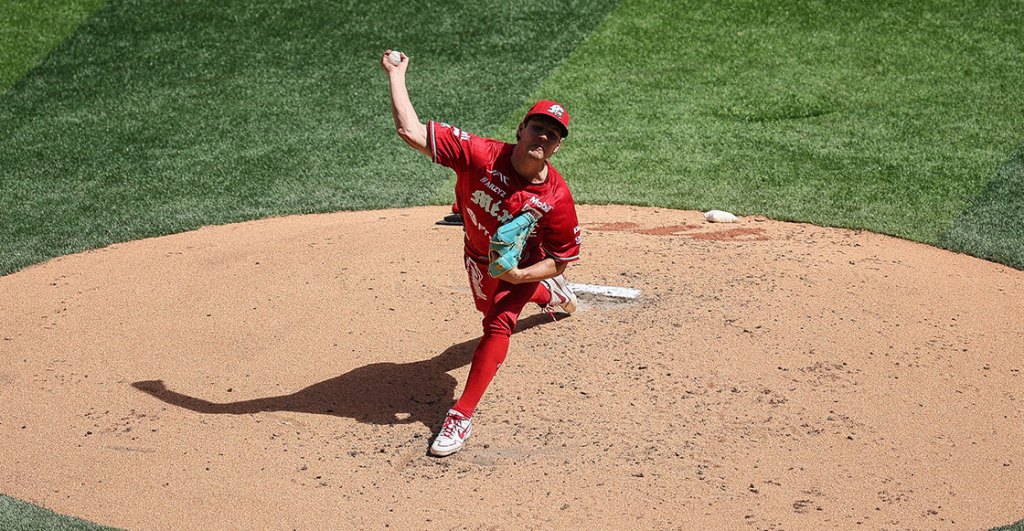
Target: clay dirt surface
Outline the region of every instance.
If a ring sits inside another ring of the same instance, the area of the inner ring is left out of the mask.
[[[984,529],[1024,519],[1024,271],[881,235],[752,218],[721,225],[706,223],[699,212],[612,206],[582,206],[584,256],[568,273],[571,282],[640,289],[637,301],[582,296],[578,313],[556,322],[533,306],[525,311],[506,360],[475,414],[473,435],[462,452],[442,459],[426,455],[432,435],[464,384],[480,329],[462,263],[460,228],[435,225],[445,207],[288,217],[217,227],[118,245],[54,260],[0,278],[0,492],[91,521],[132,529],[258,529],[373,528],[420,529]]]

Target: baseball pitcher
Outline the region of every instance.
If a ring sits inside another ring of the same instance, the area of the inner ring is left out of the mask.
[[[442,457],[459,451],[472,432],[472,416],[482,396],[507,354],[510,338],[518,318],[527,303],[534,303],[550,313],[558,309],[570,314],[576,310],[576,300],[563,275],[568,264],[580,257],[581,237],[574,201],[565,181],[549,160],[560,148],[569,131],[570,116],[564,106],[550,99],[537,102],[527,113],[516,131],[516,144],[480,137],[450,125],[434,121],[421,123],[409,97],[405,81],[410,57],[387,49],[380,62],[388,77],[394,123],[400,139],[438,164],[451,168],[456,173],[456,204],[464,224],[464,261],[476,308],[483,314],[483,335],[476,348],[464,392],[449,412],[431,447],[431,453]]]

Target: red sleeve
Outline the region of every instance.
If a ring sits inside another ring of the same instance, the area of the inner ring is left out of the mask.
[[[573,198],[571,194],[567,188],[563,188],[558,195],[557,207],[543,217],[544,224],[542,245],[546,254],[555,260],[561,262],[566,262],[578,260],[580,255],[582,237]]]
[[[457,172],[468,165],[470,156],[470,147],[473,136],[460,129],[441,122],[431,121],[427,124],[428,134],[427,139],[432,155],[432,160],[436,163],[451,168]]]

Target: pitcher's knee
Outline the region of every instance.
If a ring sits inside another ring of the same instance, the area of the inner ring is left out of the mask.
[[[505,313],[493,317],[489,316],[485,317],[483,324],[483,331],[485,336],[499,336],[510,337],[514,330],[516,323],[516,318]]]

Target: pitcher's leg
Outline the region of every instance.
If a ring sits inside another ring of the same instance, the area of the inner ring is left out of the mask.
[[[483,394],[507,356],[510,338],[515,328],[519,316],[524,306],[535,299],[539,295],[545,298],[550,298],[549,294],[539,289],[536,283],[514,285],[500,281],[491,297],[490,304],[483,321],[483,335],[475,351],[465,390],[453,409],[467,416],[471,416]]]
[[[510,339],[508,335],[493,335],[482,337],[475,351],[466,385],[462,395],[453,408],[467,417],[471,417],[488,386],[496,374],[498,369],[506,358]]]

